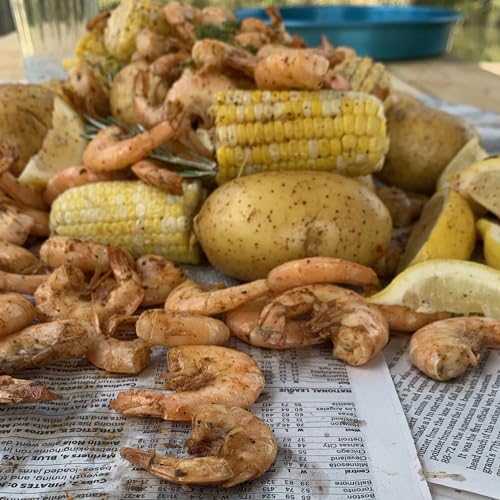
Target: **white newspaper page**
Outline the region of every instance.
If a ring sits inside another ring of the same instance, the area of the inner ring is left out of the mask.
[[[175,423],[145,418],[126,418],[108,408],[109,402],[122,390],[142,388],[162,388],[160,374],[166,371],[165,349],[158,349],[152,366],[139,377],[108,375],[80,361],[19,374],[46,384],[53,390],[62,394],[63,400],[40,404],[0,408],[0,498],[16,499],[119,498],[146,499],[205,498],[306,500],[317,498],[398,500],[402,498],[416,500],[431,498],[418,461],[415,448],[383,356],[361,368],[350,368],[332,359],[330,346],[279,352],[250,348],[238,342],[237,348],[249,352],[265,371],[267,385],[251,411],[271,425],[279,443],[278,457],[272,468],[261,478],[229,490],[211,487],[194,487],[189,492],[134,467],[120,457],[119,449],[125,445],[175,455],[185,453],[185,441],[190,435],[190,423]]]
[[[437,382],[429,378],[412,366],[407,350],[408,337],[395,337],[385,352],[396,389],[407,418],[419,455],[424,467],[426,479],[430,482],[495,498],[500,498],[500,352],[495,350],[485,351],[478,366],[452,382]]]

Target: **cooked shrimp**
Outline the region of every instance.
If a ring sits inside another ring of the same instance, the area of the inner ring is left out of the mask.
[[[54,268],[64,265],[76,266],[81,270],[85,272],[92,272],[101,273],[108,270],[110,266],[108,255],[108,246],[90,241],[83,241],[63,236],[59,236],[53,235],[44,242],[40,249],[40,257],[42,262],[48,266]]]
[[[207,6],[201,9],[199,17],[199,23],[202,25],[210,25],[219,27],[223,28],[226,23],[236,21],[236,17],[230,9],[222,6],[215,5],[213,6]]]
[[[253,345],[277,349],[283,349],[321,343],[330,338],[333,343],[333,356],[351,365],[360,365],[367,362],[382,350],[389,338],[388,322],[377,307],[367,303],[363,297],[347,289],[325,284],[315,284],[291,289],[265,302],[259,313],[258,303],[236,311],[240,316],[230,314],[226,315],[226,322],[233,333],[241,339]],[[254,317],[259,314],[257,324]]]
[[[68,167],[52,176],[49,180],[47,184],[43,195],[45,200],[48,204],[52,204],[57,197],[70,188],[96,182],[112,180],[119,180],[127,178],[126,174],[122,172],[110,172],[96,173],[81,165]]]
[[[34,315],[34,306],[25,298],[22,295],[14,293],[0,294],[0,338],[1,338],[16,332],[32,324]]]
[[[150,416],[162,418],[166,420],[185,421],[190,420],[195,410],[200,406],[207,403],[227,404],[247,408],[258,398],[265,384],[263,373],[255,361],[245,353],[219,346],[195,346],[174,347],[168,350],[167,357],[170,372],[164,375],[168,378],[165,387],[178,391],[170,394],[149,390],[138,390],[122,392],[110,404],[112,409],[129,416]]]
[[[152,61],[165,54],[174,50],[178,50],[181,46],[178,40],[172,37],[169,37],[158,34],[147,28],[145,28],[136,35],[136,50],[142,58]]]
[[[16,210],[20,213],[31,218],[33,222],[30,232],[31,235],[38,236],[46,237],[50,235],[49,223],[49,213],[45,211],[40,210],[28,207],[16,207]]]
[[[189,53],[185,51],[179,51],[173,53],[165,54],[154,60],[150,67],[151,75],[159,77],[171,84],[172,83],[179,78],[186,64],[190,57]],[[137,85],[136,87],[136,96],[137,94]]]
[[[0,175],[0,188],[12,198],[13,200],[21,205],[43,211],[47,209],[47,206],[41,194],[38,192],[30,188],[19,183],[14,175],[9,172],[5,172]]]
[[[271,270],[267,277],[267,284],[270,290],[274,292],[281,292],[295,287],[300,286],[318,283],[324,283],[356,285],[375,291],[379,286],[379,281],[375,272],[369,267],[356,263],[337,258],[323,257],[313,257],[289,261]]]
[[[240,32],[235,35],[233,39],[234,43],[239,46],[244,48],[251,49],[254,51],[270,43],[272,39],[265,33],[257,31],[252,32],[248,32]]]
[[[131,166],[133,173],[144,183],[155,187],[173,195],[183,195],[183,178],[176,172],[165,167],[159,166],[152,160],[143,160]]]
[[[54,363],[62,360],[81,357],[87,350],[89,338],[92,332],[92,326],[87,322],[71,319],[38,324],[30,326],[8,336],[0,339],[0,371],[7,373]]]
[[[201,285],[191,280],[186,280],[173,290],[167,298],[165,305],[166,310],[182,312],[193,314],[199,314],[208,316],[223,313],[255,299],[268,293],[269,289],[265,279],[262,279],[236,286],[208,291],[204,291]]]
[[[406,192],[396,187],[381,186],[376,188],[376,194],[382,201],[389,211],[394,227],[404,227],[409,225],[419,217],[424,205],[429,200],[427,196],[417,193]]]
[[[33,272],[38,266],[38,260],[33,253],[23,247],[4,241],[0,240],[0,269],[12,273],[16,273],[23,274]]]
[[[129,138],[123,138],[123,132],[121,128],[114,125],[106,127],[100,130],[96,136],[87,146],[84,152],[83,158],[85,167],[95,172],[103,172],[122,169],[135,163],[145,158],[157,147],[173,138],[175,134],[175,130],[169,122],[162,122],[151,129]]]
[[[127,254],[116,247],[108,247],[108,259],[115,281],[112,287],[106,285],[93,291],[93,303],[81,296],[89,292],[83,272],[77,267],[66,265],[58,267],[49,277],[46,282],[34,292],[38,315],[44,319],[76,318],[93,323],[95,313],[104,332],[106,333],[107,321],[112,315],[132,315],[139,306],[143,298],[144,292],[139,278]]]
[[[172,347],[182,345],[224,345],[229,341],[230,335],[228,327],[221,321],[217,319],[199,315],[191,315],[183,313],[169,312],[160,309],[144,311],[139,317],[136,326],[137,336],[151,345],[160,345]]]
[[[261,19],[252,17],[247,17],[249,18],[242,19],[239,29],[239,33],[252,33],[257,32],[265,34],[269,38],[273,38],[274,34],[273,30],[266,22]]]
[[[430,323],[449,318],[450,314],[445,312],[431,313],[419,313],[405,306],[391,305],[376,305],[378,307],[386,318],[388,322],[390,330],[402,332],[410,332],[412,333]]]
[[[198,455],[193,458],[182,458],[159,455],[154,452],[145,452],[132,448],[121,448],[121,456],[136,466],[144,469],[156,476],[177,484],[219,485],[228,488],[256,478],[265,473],[275,460],[277,453],[277,443],[271,428],[266,423],[242,408],[213,404],[208,404],[199,407],[193,414],[192,423],[193,430],[192,437],[188,442],[189,453]]]
[[[446,381],[457,377],[463,374],[469,366],[475,367],[479,363],[480,352],[483,347],[500,347],[500,321],[491,318],[477,317],[457,317],[434,322],[423,327],[412,335],[409,348],[410,357],[414,365],[428,376],[438,381]]]
[[[47,281],[49,275],[36,274],[30,275],[9,273],[0,270],[0,290],[2,290],[25,294],[32,294],[43,284]]]
[[[258,89],[277,90],[295,89],[306,90],[316,90],[322,87],[325,81],[329,67],[329,61],[322,56],[306,52],[298,49],[288,51],[283,54],[279,53],[270,55],[259,60],[255,66],[254,77]]]
[[[61,399],[61,396],[51,391],[45,386],[28,380],[16,379],[6,375],[2,375],[0,378],[0,404],[21,404],[32,403],[40,401],[48,401]]]
[[[132,374],[137,374],[144,370],[149,364],[150,360],[150,350],[148,344],[141,339],[123,340],[106,336],[98,332],[94,332],[90,337],[89,346],[86,355],[87,359],[95,366],[106,371],[111,373]]]
[[[137,259],[136,264],[136,268],[144,290],[144,297],[141,304],[144,307],[155,305],[164,304],[166,299],[172,290],[180,284],[186,279],[185,275],[181,267],[177,264],[161,256],[146,254]]]
[[[79,64],[70,70],[64,85],[64,90],[68,95],[73,105],[80,113],[84,113],[93,116],[108,116],[110,113],[109,100],[107,95],[93,71],[91,67],[86,64]]]
[[[14,207],[5,204],[0,206],[0,240],[6,241],[18,245],[23,245],[27,239],[34,225],[33,219],[29,216],[22,213]]]
[[[176,32],[177,36],[187,44],[192,44],[196,38],[196,33],[195,26],[200,16],[200,10],[195,7],[175,1],[171,1],[165,6],[163,11],[167,22],[172,29]]]

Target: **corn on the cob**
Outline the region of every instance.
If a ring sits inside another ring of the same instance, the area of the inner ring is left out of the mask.
[[[381,169],[389,144],[382,101],[366,93],[325,91],[229,91],[220,93],[216,98],[215,109],[216,137],[216,156],[218,164],[217,182],[220,184],[238,176],[268,170],[319,170],[332,171],[351,176],[365,175]]]
[[[177,262],[197,264],[200,256],[192,226],[192,220],[204,198],[204,190],[198,182],[184,183],[184,194],[180,196],[171,195],[138,181],[109,181],[89,184],[73,188],[65,192],[56,199],[51,208],[50,221],[51,230],[56,234],[82,239],[90,239],[99,243],[116,245],[126,249],[135,257],[148,253],[152,253],[164,256]]]

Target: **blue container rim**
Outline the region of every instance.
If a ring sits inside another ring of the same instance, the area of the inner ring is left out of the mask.
[[[286,25],[290,27],[338,28],[355,27],[367,27],[403,25],[444,24],[453,23],[463,20],[464,16],[457,11],[444,8],[429,6],[400,6],[388,4],[378,5],[379,6],[365,5],[332,5],[310,6],[284,6],[279,8],[282,14]],[[382,19],[378,20],[368,19],[357,21],[353,20],[345,21],[331,21],[325,22],[310,20],[303,20],[287,19],[286,13],[294,10],[305,11],[331,10],[372,11],[388,12],[393,11],[404,12],[409,17],[390,19]],[[241,8],[236,11],[236,16],[240,18],[263,14],[265,8],[257,7]],[[412,17],[412,14],[420,14],[416,17]],[[424,17],[425,13],[429,14]]]

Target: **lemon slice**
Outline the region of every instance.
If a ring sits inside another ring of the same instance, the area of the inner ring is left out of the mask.
[[[400,274],[385,288],[368,299],[372,303],[384,305],[403,305],[411,308],[419,312],[429,313],[445,311],[462,315],[476,313],[495,318],[500,320],[500,272],[486,265],[461,260],[441,259],[436,259],[419,263],[408,268]]]
[[[480,144],[479,137],[476,135],[465,144],[453,158],[441,174],[438,179],[436,186],[436,190],[446,189],[452,185],[452,178],[474,163],[487,157],[488,155]]]
[[[400,260],[399,269],[403,269],[410,265],[430,259],[469,259],[472,253],[475,243],[475,237],[474,216],[468,203],[456,192],[452,190],[444,190],[435,193],[425,205],[420,218],[415,225],[410,235],[406,249]]]
[[[496,269],[500,269],[500,224],[487,219],[480,219],[477,223],[477,229],[483,239],[483,251],[486,262],[488,265]]]
[[[500,217],[500,157],[491,157],[475,163],[464,170],[452,179],[453,188],[456,189],[465,196],[469,197],[483,207],[490,211],[498,217]]]
[[[81,164],[84,150],[86,145],[86,140],[82,138],[84,131],[84,123],[78,114],[60,97],[54,97],[53,128],[48,131],[45,137],[40,150],[31,158],[18,179],[20,183],[38,189],[43,189],[53,175],[67,167]]]

